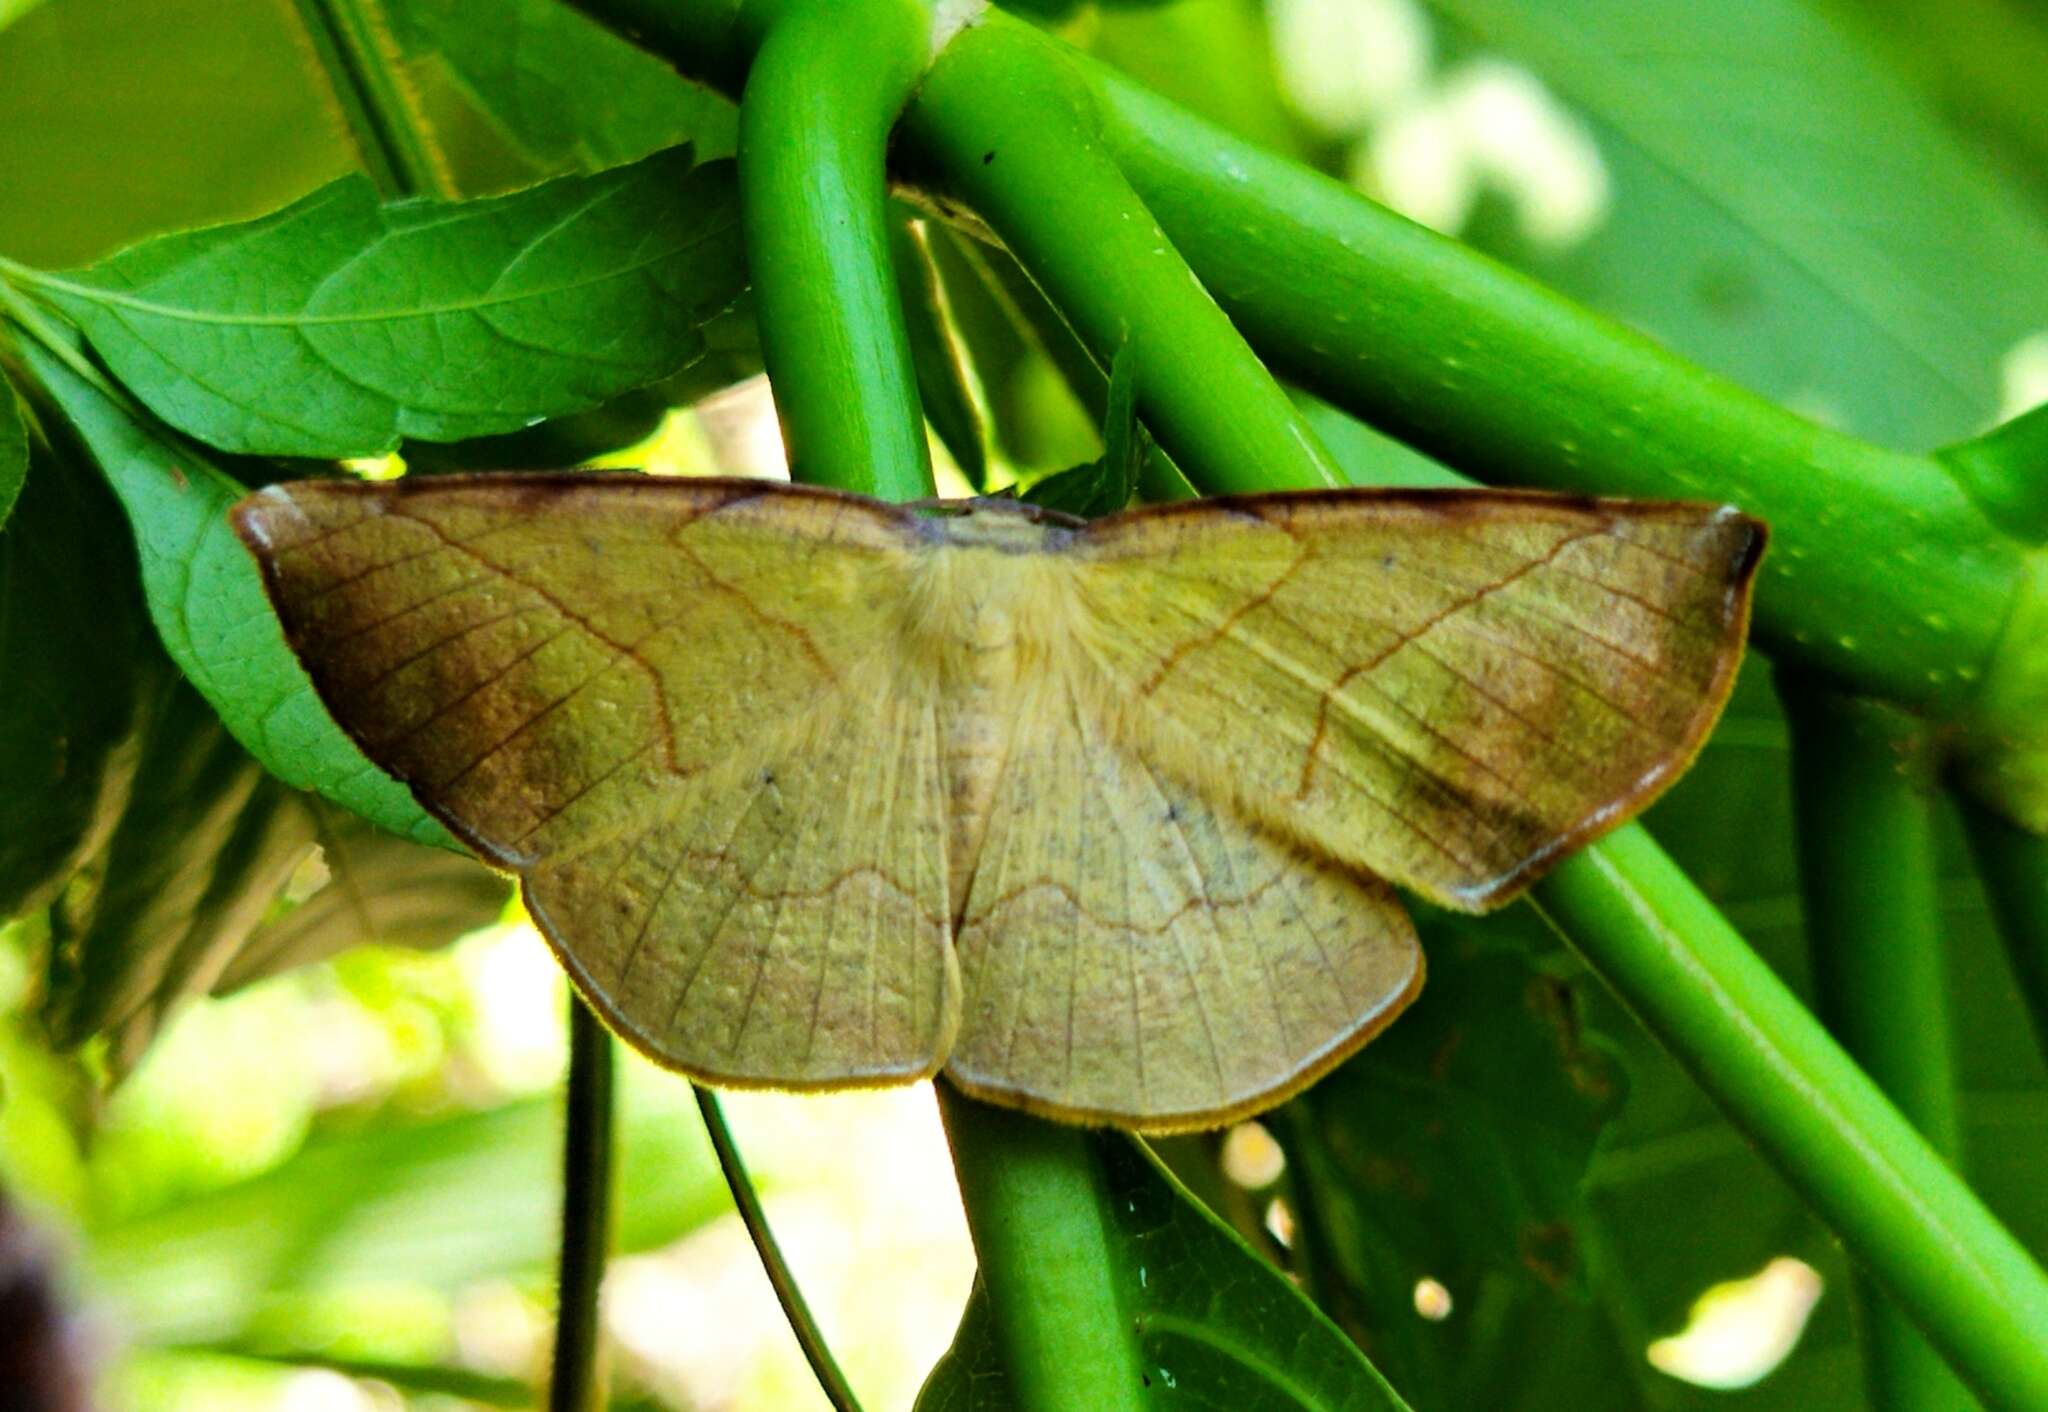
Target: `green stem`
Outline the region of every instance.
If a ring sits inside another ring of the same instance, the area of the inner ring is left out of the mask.
[[[1833,675],[1847,688],[1946,719],[1967,714],[2021,580],[2020,545],[2005,536],[1943,459],[1889,451],[1809,423],[1459,244],[1409,223],[1343,185],[1237,138],[993,11],[941,54],[907,120],[900,155],[913,175],[942,170],[998,227],[1100,352],[1117,342],[1118,321],[1160,291],[1177,307],[1188,291],[1164,289],[1177,260],[1151,258],[1156,246],[1178,251],[1273,367],[1389,432],[1484,480],[1611,494],[1734,500],[1771,523],[1777,542],[1758,595],[1757,633],[1776,654]],[[578,8],[662,53],[690,76],[733,91],[748,51],[732,34],[729,0],[571,0]],[[1039,208],[1002,213],[1003,184],[960,169],[997,146],[944,152],[1007,115],[1016,153],[1057,146],[1034,123],[1080,128],[1089,141],[1068,194],[1054,171]],[[1205,489],[1271,489],[1306,483],[1297,446],[1269,476],[1188,470]],[[1103,156],[1123,170],[1139,200],[1104,191]],[[1087,81],[1092,106],[1048,71],[1056,67]],[[971,62],[984,81],[978,88],[955,77]],[[1897,571],[1873,577],[1864,567],[1879,558]],[[1172,242],[1155,240],[1147,210]]]
[[[1860,691],[1952,716],[1962,710],[1998,639],[2004,612],[2018,585],[2018,553],[1936,459],[1884,450],[1807,422],[1452,240],[1410,223],[1345,186],[1231,136],[1104,67],[1088,64],[1116,159],[1189,262],[1272,366],[1379,427],[1484,481],[1621,495],[1731,500],[1770,522],[1777,543],[1758,591],[1756,629],[1772,650],[1829,672]],[[1897,572],[1871,576],[1866,566],[1881,559]]]
[[[453,179],[430,137],[428,127],[401,73],[399,54],[377,0],[293,0],[303,32],[314,52],[361,165],[381,192],[390,197],[454,195]]]
[[[1534,892],[1539,907],[1676,1056],[1734,1123],[1771,1159],[1987,1404],[2018,1409],[2048,1406],[2048,1277],[1640,827],[1631,824],[1567,861]]]
[[[968,1099],[942,1081],[936,1086],[996,1336],[1015,1404],[1025,1412],[1141,1412],[1146,1405],[1142,1369],[1110,1273],[1115,1266],[1101,1212],[1110,1198],[1083,1131]]]
[[[1009,21],[994,15],[943,54],[908,117],[906,157],[924,140],[963,195],[974,198],[1102,352],[1157,292],[1178,312],[1186,299],[1103,260],[1104,290],[1090,290],[1075,249],[1147,235],[1149,208],[1232,315],[1278,365],[1404,437],[1493,478],[1621,493],[1734,497],[1773,520],[1780,544],[1760,606],[1759,628],[1784,655],[1826,668],[1851,686],[1949,716],[1966,710],[2021,580],[2021,556],[1933,459],[1896,455],[1811,426],[1461,247],[1413,227],[1342,187],[1235,140],[1105,71],[1090,69],[1100,106],[1081,103]],[[2048,1357],[2033,1334],[2048,1323],[2048,1280],[1642,832],[1629,828],[1564,866],[1540,892],[1551,915],[1800,1189],[1986,1399],[2012,1406],[2048,1406]],[[1004,185],[977,186],[973,164],[999,146],[959,147],[985,108],[1078,130],[1089,153],[1073,176],[1082,191],[1064,200],[1029,128],[996,133],[1009,150],[1040,163],[1017,185],[1078,222],[1065,228],[1039,210],[1004,211]],[[1261,436],[1218,443],[1251,450],[1252,462],[1197,447],[1208,488],[1271,488],[1312,482],[1301,467],[1317,462],[1276,418]],[[1033,1202],[1005,1187],[970,1125],[956,1124],[956,1154],[974,1221],[992,1229]],[[715,5],[641,33],[693,76],[730,86],[737,49],[676,46],[691,25],[713,25]],[[1019,75],[988,64],[983,94],[952,80],[955,63],[996,43],[1018,57]],[[629,31],[674,0],[575,0],[580,7]],[[1049,1229],[1077,1221],[1092,1199],[1079,1174],[1049,1163],[1068,1196]],[[1091,123],[1095,118],[1142,205],[1105,178]],[[1171,275],[1149,244],[1118,259]],[[1145,415],[1161,433],[1163,390],[1149,389]],[[1032,1255],[1010,1250],[992,1232],[983,1260]],[[1194,331],[1204,320],[1177,312],[1160,320]],[[1040,115],[1019,94],[1032,89],[1051,106]]]
[[[564,1148],[564,1179],[556,1325],[548,1402],[549,1412],[592,1412],[606,1405],[601,1359],[600,1291],[610,1243],[612,1198],[614,1053],[610,1034],[579,997],[570,996],[570,1054]]]
[[[743,220],[763,352],[794,475],[893,501],[931,495],[931,470],[910,350],[890,252],[884,164],[889,133],[927,58],[931,16],[917,0],[785,0],[768,20],[746,80],[740,115],[739,157]]]
[[[1988,810],[1965,802],[1964,813],[1971,848],[2012,967],[2020,996],[2028,1011],[2044,1058],[2048,1058],[2048,839],[2022,830]]]
[[[1105,365],[1126,342],[1134,358],[1138,400],[1146,425],[1196,484],[1211,493],[1341,485],[1341,473],[1292,403],[1187,267],[1103,147],[1091,94],[1065,53],[1030,27],[990,17],[952,41],[906,113],[904,129],[948,198],[964,201],[989,222]]]
[[[732,1136],[715,1092],[696,1084],[691,1085],[700,1113],[735,1205],[793,1333],[823,1391],[837,1412],[860,1412],[860,1404],[823,1335],[774,1236],[758,1194]]]
[[[1933,745],[1926,726],[1891,708],[1838,696],[1825,683],[1786,673],[1778,679],[1791,724],[1799,859],[1818,1012],[1838,1040],[1941,1156],[1954,1163],[1960,1152],[1960,1118],[1951,1049],[1945,955],[1934,838],[1935,777]],[[1866,1274],[1857,1278],[1866,1378],[1872,1405],[1901,1412],[1941,1412],[1963,1405],[1966,1397],[1941,1359]]]

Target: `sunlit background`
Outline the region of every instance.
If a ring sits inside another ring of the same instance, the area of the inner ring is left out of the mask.
[[[370,949],[183,1010],[134,1075],[102,1094],[46,1053],[32,1019],[38,937],[21,925],[0,934],[0,1174],[33,1213],[69,1279],[107,1407],[146,1412],[335,1412],[498,1405],[546,1367],[565,994],[561,971],[517,913],[434,954]],[[1534,249],[1566,253],[1611,218],[1616,188],[1595,132],[1528,70],[1483,52],[1447,58],[1430,17],[1410,0],[1269,0],[1262,33],[1289,117],[1328,169],[1416,220],[1455,235],[1489,209]],[[974,1266],[929,1088],[818,1098],[733,1095],[727,1108],[793,1266],[854,1383],[873,1409],[905,1408],[952,1335]],[[825,1407],[722,1189],[685,1086],[631,1058],[624,1060],[620,1244],[602,1306],[616,1385],[646,1406],[707,1412]],[[1787,1254],[1740,1280],[1702,1290],[1688,1327],[1658,1332],[1641,1355],[1665,1375],[1720,1389],[1755,1383],[1790,1352],[1824,1291],[1815,1269]],[[756,378],[669,417],[646,445],[609,461],[674,474],[784,474],[766,385]],[[2048,399],[2048,331],[2015,344],[2001,369],[2006,415]],[[1274,1187],[1284,1159],[1270,1136],[1253,1123],[1226,1137],[1224,1171],[1249,1192]],[[1020,394],[1082,455],[1093,432],[1038,364]],[[1423,1273],[1413,1287],[1416,1318],[1455,1318],[1467,1294]],[[377,1369],[452,1368],[442,1391],[401,1398]],[[1265,1226],[1283,1246],[1293,1227],[1283,1200],[1264,1205]],[[1076,42],[1095,42],[1104,22],[1084,15],[1068,27]],[[89,1151],[71,1136],[85,1110],[99,1110]],[[968,489],[935,444],[944,491]],[[1827,417],[1829,400],[1816,391],[1804,409]]]

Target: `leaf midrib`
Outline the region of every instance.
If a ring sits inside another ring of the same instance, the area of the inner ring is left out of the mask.
[[[306,314],[260,315],[221,313],[159,302],[98,285],[39,271],[18,271],[24,281],[44,290],[66,293],[85,301],[171,321],[232,327],[301,329],[310,327],[378,324],[474,313],[521,302],[575,292],[631,276],[688,253],[737,226],[737,220],[729,220],[703,230],[685,242],[659,250],[638,261],[575,280],[476,298],[465,302],[417,306],[399,310],[376,309],[333,315]]]

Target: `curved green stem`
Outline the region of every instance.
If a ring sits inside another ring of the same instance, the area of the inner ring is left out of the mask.
[[[601,1360],[600,1291],[610,1243],[612,1198],[614,1053],[610,1033],[578,996],[570,996],[570,1054],[564,1148],[563,1206],[556,1327],[548,1401],[549,1412],[591,1412],[606,1405]]]
[[[1770,522],[1777,541],[1758,593],[1756,626],[1764,643],[1868,693],[1954,715],[1973,693],[1968,671],[1984,669],[2017,584],[2018,550],[1934,458],[1892,452],[1809,423],[1454,241],[1413,224],[1341,184],[1222,132],[1104,67],[1088,64],[1116,159],[1189,262],[1272,366],[1377,426],[1485,481],[1607,494],[1731,500]],[[1880,556],[1900,572],[1871,576],[1865,566]]]
[[[1056,1412],[1084,1408],[1094,1412],[1140,1412],[1147,1406],[1141,1366],[1109,1272],[1115,1267],[1101,1212],[1110,1197],[1083,1131],[974,1101],[941,1081],[936,1088],[996,1334],[1015,1403],[1024,1412]]]
[[[1983,807],[1965,804],[1964,815],[1974,859],[1986,890],[2023,1001],[2029,1013],[2043,1057],[2048,1059],[2048,839],[2022,830]]]
[[[907,500],[931,494],[931,470],[907,334],[892,265],[885,186],[888,135],[927,59],[931,16],[917,0],[784,0],[767,19],[741,101],[739,148],[742,211],[762,347],[794,475],[886,499]]]
[[[789,1325],[828,1400],[838,1412],[860,1412],[860,1402],[835,1359],[768,1224],[765,1211],[726,1122],[716,1093],[693,1083],[692,1090],[729,1191]]]
[[[1544,915],[1575,945],[1729,1117],[1770,1158],[1988,1405],[2013,1408],[2048,1407],[2048,1276],[1640,827],[1631,824],[1567,861],[1533,894]]]
[[[1294,406],[1185,264],[1103,146],[1090,92],[1063,51],[1028,26],[991,17],[953,40],[905,115],[905,130],[947,195],[965,202],[992,225],[1105,366],[1126,342],[1133,356],[1139,405],[1147,426],[1197,485],[1213,493],[1341,485],[1341,473]]]
[[[1485,480],[1610,494],[1734,500],[1770,522],[1777,541],[1758,596],[1757,633],[1777,654],[1833,675],[1846,687],[1946,719],[1967,715],[2021,581],[2021,545],[2006,537],[1942,459],[1888,451],[1810,423],[1453,241],[1414,225],[1339,183],[1239,139],[1009,18],[994,12],[946,49],[908,113],[902,157],[920,175],[940,170],[996,224],[1099,352],[1117,342],[1117,318],[1156,292],[1177,307],[1187,292],[1164,289],[1177,261],[1148,259],[1157,245],[1179,253],[1272,366],[1391,433]],[[747,47],[731,38],[730,0],[570,0],[581,10],[661,52],[690,76],[734,91]],[[1032,176],[1045,206],[1003,214],[1004,186],[977,183],[970,165],[996,146],[967,137],[984,129],[1034,150],[1039,123],[1081,127],[1088,147],[1063,193],[1064,171]],[[1208,489],[1271,489],[1306,484],[1297,447],[1271,475],[1189,472]],[[1105,190],[1104,156],[1126,176],[1137,200]],[[1075,73],[1087,82],[1092,105],[1062,80]],[[1898,571],[1873,577],[1863,567],[1880,557]],[[1146,419],[1173,450],[1149,396]],[[1149,212],[1172,243],[1152,239]],[[956,79],[971,64],[982,82]]]
[[[1934,838],[1934,750],[1926,726],[1888,707],[1838,696],[1824,683],[1784,673],[1779,680],[1791,727],[1801,877],[1818,1012],[1838,1040],[1941,1156],[1954,1163],[1960,1152],[1960,1116],[1951,1050],[1945,955]],[[1866,1378],[1872,1405],[1902,1412],[1945,1412],[1966,1400],[1943,1361],[1867,1276],[1858,1274]]]
[[[1123,320],[1160,302],[1159,324],[1197,334],[1205,367],[1228,365],[1186,301],[1193,284],[1153,247],[1177,248],[1274,363],[1401,435],[1493,478],[1620,493],[1734,497],[1773,520],[1780,542],[1758,612],[1761,632],[1786,655],[1830,671],[1846,684],[1945,716],[1967,711],[2021,581],[2022,557],[1936,461],[1883,451],[1804,423],[1462,248],[1411,226],[1344,188],[1229,137],[1105,71],[1089,68],[1098,103],[1079,99],[1042,53],[1051,43],[994,14],[947,49],[909,113],[906,137],[990,218],[1102,354],[1124,336]],[[2048,1323],[2048,1280],[1648,837],[1632,827],[1566,864],[1539,893],[1551,916],[1798,1187],[1982,1395],[2005,1406],[2048,1406],[2048,1356],[2034,1334]],[[1013,1227],[1007,1246],[994,1228],[1040,1200],[1074,1223],[1090,1199],[1079,1173],[1044,1155],[1044,1186],[1019,1191],[975,1144],[1006,1152],[1006,1138],[960,1122],[953,1137],[985,1261],[1036,1254]],[[1189,465],[1210,489],[1273,489],[1323,478],[1287,420],[1266,416],[1257,435],[1206,431]],[[1173,389],[1140,385],[1147,422],[1178,452]],[[1071,174],[1043,158],[1041,121],[1080,141],[1083,156]],[[664,43],[664,52],[695,76],[729,84],[729,50],[705,59]],[[574,0],[600,18],[655,9],[657,0]],[[1007,151],[1034,164],[1022,177],[994,180]],[[1099,137],[1141,201],[1109,178]],[[980,64],[979,83],[957,79],[970,59]],[[1174,242],[1153,240],[1148,209]],[[1119,250],[1096,266],[1081,250]]]

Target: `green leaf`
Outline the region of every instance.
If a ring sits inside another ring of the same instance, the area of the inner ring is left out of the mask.
[[[42,4],[46,0],[0,0],[0,29],[8,26]]]
[[[1375,429],[1326,402],[1296,389],[1290,392],[1305,421],[1333,455],[1349,484],[1367,486],[1436,488],[1468,488],[1475,484],[1427,455]]]
[[[150,617],[173,660],[244,746],[285,783],[320,792],[382,827],[422,842],[454,847],[444,830],[421,811],[404,787],[369,763],[331,720],[287,645],[266,598],[255,562],[235,538],[225,516],[245,489],[202,456],[127,412],[47,350],[30,345],[24,355],[51,397],[78,430],[118,498],[134,535]]]
[[[1987,515],[2008,533],[2038,544],[2048,544],[2048,403],[2041,404],[1972,439],[1940,449],[1937,455],[1947,463]]]
[[[2035,834],[2048,835],[2048,545],[2041,545],[2026,557],[2021,587],[2009,609],[2001,640],[1975,701],[1968,735],[1958,743],[1957,776],[1964,786],[2011,821]]]
[[[409,473],[437,473],[470,471],[557,470],[575,467],[643,441],[657,431],[672,405],[663,385],[630,391],[595,409],[548,420],[521,431],[448,443],[407,441],[400,450]]]
[[[1112,361],[1102,431],[1105,448],[1102,465],[1111,481],[1124,487],[1124,503],[1128,502],[1130,491],[1135,485],[1145,452],[1145,435],[1137,420],[1136,412],[1135,357],[1128,344],[1120,346]]]
[[[1501,1408],[1579,1406],[1615,1358],[1612,1338],[1588,1307],[1587,1213],[1580,1189],[1603,1128],[1620,1108],[1626,1086],[1617,1065],[1583,1026],[1578,998],[1564,980],[1486,942],[1487,931],[1438,915],[1426,926],[1430,976],[1422,997],[1387,1033],[1279,1116],[1297,1175],[1300,1227],[1320,1244],[1310,1281],[1398,1385],[1422,1406]],[[1422,1279],[1436,1280],[1451,1295],[1452,1315],[1433,1323],[1417,1312],[1415,1290]]]
[[[178,1001],[210,986],[316,843],[318,824],[303,798],[274,780],[224,731],[212,709],[183,683],[175,683],[154,715],[127,806],[97,866],[93,886],[66,896],[52,916],[51,970],[44,1018],[57,1045],[69,1047],[102,1032],[113,1035],[111,1061],[119,1072],[130,1068]]]
[[[1527,908],[1476,920],[1423,918],[1431,978],[1415,1008],[1348,1066],[1304,1096],[1320,1123],[1282,1124],[1302,1207],[1294,1250],[1328,1309],[1363,1334],[1388,1373],[1423,1406],[1484,1406],[1508,1412],[1657,1408],[1669,1412],[1853,1412],[1864,1407],[1846,1264],[1833,1237],[1703,1095],[1689,1077],[1603,988],[1578,981],[1575,963]],[[1803,990],[1806,967],[1781,716],[1762,661],[1751,659],[1728,712],[1698,764],[1646,818],[1651,828],[1774,968]],[[2033,1169],[2048,1122],[2048,1076],[1954,827],[1943,828],[1944,922],[1949,942],[1957,1069],[1962,1083],[1967,1175],[2003,1220],[2034,1250],[2048,1249],[2048,1196]],[[1517,956],[1532,985],[1569,981],[1583,1050],[1613,1050],[1626,1077],[1627,1101],[1600,1133],[1576,1196],[1564,1190],[1559,1156],[1583,1161],[1584,1121],[1599,1108],[1556,1061],[1513,1076],[1499,1055],[1487,1064],[1506,1115],[1456,1121],[1489,1091],[1469,1084],[1420,1121],[1440,1126],[1436,1149],[1386,1110],[1398,1100],[1363,1078],[1388,1057],[1456,1027],[1466,1038],[1443,1059],[1445,1080],[1474,1072],[1470,1045],[1534,1048],[1548,1023],[1497,976]],[[1734,1392],[1693,1387],[1657,1372],[1644,1357],[1649,1343],[1684,1327],[1691,1304],[1710,1284],[1752,1276],[1781,1254],[1801,1259],[1820,1272],[1825,1290],[1793,1352],[1758,1385]],[[1507,1202],[1564,1212],[1575,1260],[1558,1288],[1538,1276],[1484,1215]],[[1445,1282],[1454,1306],[1443,1324],[1424,1324],[1404,1302],[1423,1273]],[[1390,1201],[1381,1185],[1369,1201],[1350,1183],[1382,1158],[1407,1164]],[[1446,1397],[1437,1378],[1481,1380],[1487,1369],[1509,1369],[1517,1385]],[[1521,1163],[1474,1176],[1473,1147],[1495,1142],[1524,1151]],[[1471,1284],[1454,1269],[1492,1270]],[[1378,1289],[1357,1282],[1385,1269]],[[1360,1113],[1386,1115],[1367,1130]],[[1434,1010],[1446,987],[1456,998]]]
[[[506,885],[465,856],[402,841],[276,782],[227,735],[214,711],[180,677],[151,628],[116,502],[98,474],[53,450],[40,461],[16,517],[0,536],[0,679],[21,685],[0,698],[0,918],[23,915],[60,898],[51,918],[53,948],[44,1022],[60,1044],[109,1033],[114,1067],[129,1067],[179,1001],[372,939],[433,946],[495,918]],[[316,844],[324,848],[331,881],[303,905],[265,923],[279,892]]]
[[[167,686],[174,673],[154,638],[123,537],[107,531],[118,523],[118,509],[93,469],[41,451],[12,519],[0,533],[0,681],[8,684],[0,694],[0,921],[36,910],[53,898],[85,859],[99,848],[124,808],[139,749],[145,702]]]
[[[1070,465],[1099,451],[1093,425],[1101,416],[1104,382],[1098,366],[1007,252],[985,247],[942,225],[930,225],[928,247],[960,345],[987,396],[990,434],[1005,458],[1022,468],[1041,469]],[[1097,398],[1092,411],[1082,399],[1085,394]]]
[[[0,528],[4,528],[20,493],[28,470],[29,456],[28,436],[22,410],[16,392],[4,374],[0,372]]]
[[[1976,145],[1997,154],[2008,173],[2032,183],[2038,195],[2048,196],[2048,94],[2038,77],[2048,70],[2048,9],[2011,0],[1862,0],[1842,13],[1859,25],[1883,36],[1891,61],[1931,93],[1943,113]]]
[[[1293,156],[1302,156],[1299,130],[1281,100],[1272,77],[1274,69],[1263,8],[1227,0],[1182,0],[1169,4],[1145,3],[1105,6],[1086,42],[1088,50],[1165,97],[1273,151]]]
[[[924,236],[898,211],[890,226],[892,262],[904,311],[919,395],[924,415],[971,486],[978,492],[987,486],[986,454],[980,418],[969,389],[963,355],[948,331],[938,277],[927,254]]]
[[[1149,438],[1135,420],[1135,357],[1127,344],[1119,348],[1112,363],[1102,430],[1105,453],[1098,459],[1036,481],[1022,497],[1028,502],[1087,519],[1123,510],[1134,496],[1149,448]]]
[[[491,1277],[538,1275],[554,1260],[560,1201],[560,1104],[548,1097],[422,1122],[385,1121],[316,1139],[279,1167],[237,1185],[180,1201],[168,1209],[89,1232],[86,1262],[94,1287],[118,1313],[126,1335],[146,1344],[247,1342],[274,1349],[294,1334],[304,1340],[321,1306],[399,1286],[451,1293]],[[730,1207],[685,1084],[634,1064],[622,1072],[616,1252],[627,1254],[667,1244]]]
[[[1184,1189],[1141,1142],[1117,1134],[1099,1133],[1092,1138],[1093,1158],[1102,1168],[1110,1198],[1106,1206],[1117,1299],[1139,1342],[1149,1398],[1161,1406],[1278,1412],[1282,1409],[1353,1409],[1395,1412],[1408,1406],[1349,1341],[1284,1278]],[[950,1351],[934,1367],[916,1403],[917,1412],[1006,1412],[1014,1406],[993,1334],[985,1291],[977,1280]]]
[[[216,1343],[151,1351],[154,1359],[197,1357],[211,1361],[222,1357],[287,1368],[320,1368],[389,1387],[403,1396],[425,1400],[460,1399],[456,1405],[529,1409],[535,1405],[535,1386],[527,1379],[482,1373],[461,1367],[347,1356],[328,1347],[297,1347],[293,1343],[253,1344],[235,1339]],[[614,1399],[606,1412],[618,1412],[620,1404]]]
[[[85,860],[88,886],[70,888],[52,914],[52,953],[44,1021],[57,1045],[68,1047],[104,1033],[115,1072],[131,1070],[179,1004],[192,996],[225,990],[369,941],[435,947],[498,918],[508,885],[472,859],[389,835],[273,778],[226,733],[212,708],[174,677],[156,702],[119,818],[98,855]],[[273,917],[278,901],[316,860],[329,876],[306,900]]]
[[[332,116],[331,100],[311,76],[289,6],[240,0],[65,0],[33,10],[0,34],[0,253],[48,268],[97,258],[112,248],[164,230],[245,217],[269,210],[348,170],[351,157]]]
[[[215,993],[226,992],[271,975],[326,958],[352,946],[367,944],[424,949],[439,947],[500,917],[509,895],[509,882],[476,861],[446,850],[417,845],[301,795],[316,816],[319,857],[327,876],[314,890],[249,933],[210,986]]]
[[[467,202],[411,201],[380,205],[364,180],[347,178],[259,221],[162,237],[65,277],[17,271],[18,280],[64,309],[129,389],[168,422],[212,445],[236,452],[323,457],[364,455],[393,450],[403,436],[446,441],[513,431],[546,417],[588,408],[684,368],[704,351],[700,326],[732,303],[745,284],[736,187],[730,163],[692,169],[687,151],[673,150],[593,177],[565,177],[514,195]]]
[[[408,440],[401,451],[410,472],[436,472],[470,470],[557,469],[585,464],[602,456],[613,455],[655,434],[672,408],[685,407],[761,372],[762,366],[757,329],[748,295],[742,295],[735,305],[705,325],[706,351],[685,369],[654,384],[624,394],[596,409],[547,420],[523,431],[444,444]]]
[[[736,111],[728,101],[679,77],[672,68],[556,0],[508,0],[485,8],[463,0],[382,0],[396,38],[414,64],[439,70],[506,139],[540,170],[599,169],[633,161],[661,148],[690,143],[701,159],[730,155],[736,143]]]
[[[1549,281],[1642,325],[1709,365],[1878,440],[1921,447],[1974,432],[1996,411],[1999,361],[2017,341],[2048,323],[2048,232],[2020,190],[1958,141],[1876,51],[1807,0],[1705,6],[1678,0],[1620,6],[1589,0],[1430,0],[1468,47],[1524,62],[1593,123],[1615,187],[1611,213],[1591,238],[1564,258],[1528,261]]]

